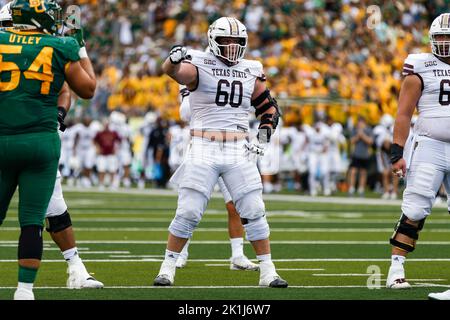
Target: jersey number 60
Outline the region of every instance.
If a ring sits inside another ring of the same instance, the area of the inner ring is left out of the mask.
[[[220,79],[218,83],[216,97],[215,102],[217,106],[225,106],[229,103],[232,108],[237,108],[241,105],[243,97],[243,86],[242,82],[235,80],[230,85],[229,81],[224,79]],[[231,87],[231,91],[229,94],[228,90],[223,89],[223,85],[227,88]],[[237,94],[237,99],[235,98]],[[237,93],[236,91],[240,91]]]

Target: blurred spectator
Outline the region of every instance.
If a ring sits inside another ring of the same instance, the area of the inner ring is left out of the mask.
[[[98,172],[99,184],[100,188],[104,188],[105,184],[105,176],[108,172],[109,177],[108,183],[110,187],[119,187],[114,185],[115,178],[118,168],[118,160],[116,147],[120,142],[121,140],[117,132],[110,130],[108,121],[105,121],[103,130],[99,131],[95,136],[94,141],[97,147],[97,159],[96,163]]]
[[[367,179],[367,171],[369,167],[369,163],[370,155],[369,150],[373,142],[372,129],[367,125],[366,121],[363,117],[359,117],[356,128],[353,130],[350,141],[353,147],[353,151],[351,155],[351,160],[349,172],[349,195],[354,195],[356,178],[358,173],[358,189],[357,191],[360,196],[364,195]]]
[[[170,169],[168,163],[168,154],[169,150],[168,141],[168,127],[166,122],[160,117],[156,119],[155,126],[150,133],[148,141],[147,149],[150,149],[153,156],[153,167],[151,168],[152,172],[151,174],[152,178],[156,183],[157,187],[165,187],[170,173]]]

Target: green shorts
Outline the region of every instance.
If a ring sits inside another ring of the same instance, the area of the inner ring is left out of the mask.
[[[46,212],[54,187],[60,154],[60,139],[57,132],[45,132],[41,133],[34,133],[6,136],[0,136],[0,225],[5,218],[10,201],[18,185],[19,188],[19,222],[21,227],[29,225],[43,225]]]

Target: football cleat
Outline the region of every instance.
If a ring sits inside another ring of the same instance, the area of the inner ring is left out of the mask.
[[[252,262],[244,255],[243,256],[235,257],[230,258],[231,263],[230,266],[230,270],[241,270],[258,271],[260,266]]]
[[[97,280],[89,274],[83,264],[73,265],[68,267],[67,272],[69,276],[66,284],[69,289],[100,289],[104,287],[103,283]]]
[[[162,264],[161,265],[158,276],[155,279],[153,285],[156,286],[173,286],[176,270],[175,262],[164,260]]]
[[[32,290],[28,290],[24,288],[17,288],[14,294],[14,300],[35,300],[33,291]]]
[[[403,266],[398,267],[398,266],[393,267],[392,265],[389,270],[389,271],[386,283],[386,287],[390,289],[410,289],[411,285],[407,282],[405,278],[405,274]]]
[[[450,290],[447,290],[447,291],[439,293],[430,293],[428,296],[429,299],[432,300],[450,300]]]
[[[166,274],[159,274],[155,279],[153,285],[156,286],[172,286],[174,282],[174,280],[173,276]]]
[[[288,283],[278,275],[276,273],[275,275],[267,276],[259,280],[259,286],[275,288],[286,288],[288,287]]]

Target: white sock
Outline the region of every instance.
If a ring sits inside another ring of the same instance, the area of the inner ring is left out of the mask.
[[[167,249],[166,248],[165,257],[165,262],[167,262],[175,264],[177,260],[180,255],[181,254]]]
[[[270,262],[270,263],[272,262],[271,258],[271,254],[270,253],[268,254],[262,255],[258,255],[256,256],[258,261],[263,262]]]
[[[185,257],[183,258],[187,258],[189,254],[188,253],[188,248],[190,243],[190,239],[189,238],[182,250],[180,254],[180,256]]]
[[[230,238],[231,247],[232,251],[232,257],[239,257],[244,255],[243,248],[244,241],[243,238]]]
[[[77,247],[76,247],[69,249],[62,252],[63,255],[65,260],[67,261],[69,265],[77,264],[81,262],[81,258],[79,257]]]
[[[33,287],[33,285],[35,284],[31,283],[18,282],[18,284],[17,288],[20,288],[25,289],[29,291],[32,291]]]
[[[403,266],[404,262],[405,262],[406,258],[405,256],[397,255],[392,255],[391,258],[391,266]]]
[[[257,258],[260,263],[259,262],[260,272],[260,276],[263,277],[268,275],[272,275],[277,274],[276,271],[275,265],[273,263],[271,259],[271,254],[267,254],[263,255],[257,255]]]

